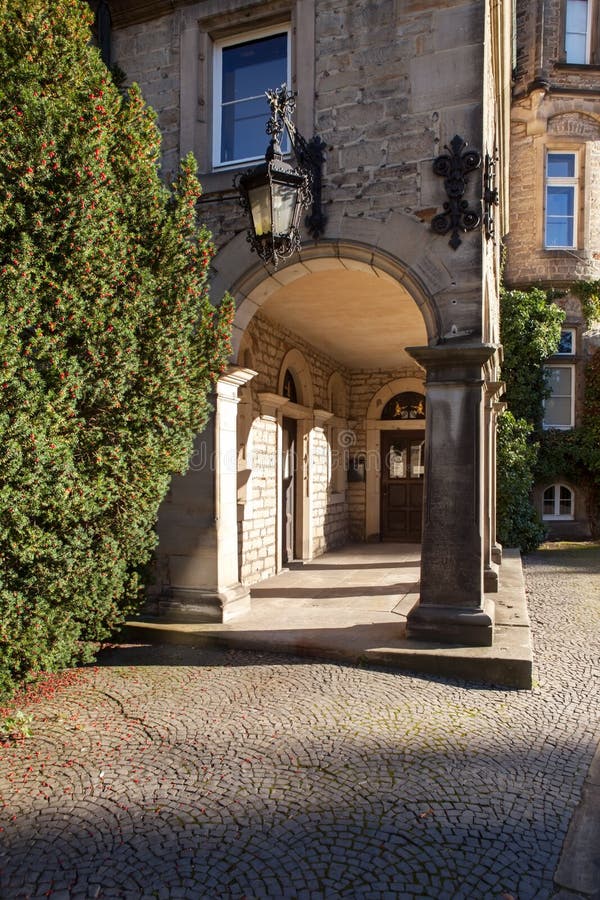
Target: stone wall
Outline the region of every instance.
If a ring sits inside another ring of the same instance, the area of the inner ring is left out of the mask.
[[[351,377],[346,369],[264,315],[257,313],[248,326],[246,346],[251,346],[252,366],[258,373],[246,390],[250,392],[252,408],[247,451],[245,462],[252,473],[244,491],[244,503],[240,504],[239,529],[241,582],[250,585],[277,572],[277,512],[278,446],[277,439],[278,425],[274,418],[262,415],[259,394],[266,392],[278,394],[281,368],[286,354],[293,349],[300,351],[306,360],[311,377],[315,409],[328,410],[328,382],[333,373],[337,371],[348,385]],[[337,451],[332,440],[331,428],[311,423],[309,477],[311,557],[347,543],[349,534],[348,507],[345,491],[334,490],[332,455]]]
[[[210,138],[211,100],[210,94],[212,41],[224,33],[242,32],[268,21],[291,22],[294,35],[293,87],[298,90],[298,123],[307,138],[318,133],[327,145],[322,196],[329,224],[324,238],[333,237],[348,219],[364,223],[364,243],[368,244],[372,227],[399,211],[422,227],[424,240],[429,235],[428,224],[447,199],[442,180],[433,174],[432,161],[458,133],[472,146],[484,151],[482,108],[484,5],[480,0],[446,0],[442,4],[428,0],[263,0],[207,0],[182,6],[178,3],[159,19],[115,30],[113,55],[130,80],[137,80],[158,114],[158,124],[165,137],[163,169],[166,180],[173,179],[178,154],[193,149],[200,164],[200,176],[208,201],[200,210],[220,249],[247,226],[232,186],[235,170],[211,170],[207,154]],[[462,236],[460,252],[449,249],[447,236],[436,239],[436,261],[447,268],[450,287],[435,298],[458,326],[477,336],[482,334],[481,242],[475,234]],[[477,202],[479,177],[471,178],[466,195],[471,205]]]

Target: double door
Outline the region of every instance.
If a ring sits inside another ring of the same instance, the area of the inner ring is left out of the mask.
[[[381,540],[412,542],[421,542],[424,474],[424,432],[396,431],[382,431],[381,436]]]

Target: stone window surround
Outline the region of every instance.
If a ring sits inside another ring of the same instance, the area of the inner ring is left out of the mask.
[[[539,137],[536,149],[537,170],[539,174],[536,184],[535,208],[539,211],[536,217],[536,244],[546,258],[580,253],[589,243],[590,225],[587,198],[586,174],[588,153],[587,142],[575,139],[565,138],[544,134]],[[549,152],[562,152],[575,153],[577,178],[576,189],[576,208],[574,242],[574,248],[554,248],[545,246],[546,203],[545,199],[546,189],[546,159]]]
[[[291,33],[289,22],[285,22],[280,24],[232,35],[213,41],[212,52],[213,69],[212,74],[212,142],[213,146],[212,159],[212,166],[214,171],[222,171],[255,165],[260,161],[264,150],[261,146],[260,155],[242,160],[238,159],[223,163],[218,159],[223,128],[222,111],[221,77],[223,60],[223,53],[226,49],[237,46],[247,41],[258,41],[262,38],[272,37],[278,34],[285,34],[287,39],[287,60],[286,67],[287,73],[286,82],[289,88],[290,79]],[[269,136],[265,134],[265,148]]]
[[[553,147],[546,146],[544,163],[544,226],[543,245],[546,250],[572,250],[580,246],[579,236],[580,206],[581,199],[580,178],[580,154],[575,150],[571,149],[558,151]],[[557,246],[547,244],[547,192],[550,187],[565,187],[573,190],[573,236],[571,245]],[[548,176],[548,161],[550,156],[559,153],[573,158],[573,176]]]
[[[182,157],[191,150],[196,155],[205,195],[231,190],[235,174],[249,166],[212,169],[212,145],[213,50],[215,42],[238,34],[242,40],[245,32],[249,34],[260,29],[280,25],[291,25],[291,88],[297,92],[296,123],[298,129],[308,140],[314,132],[315,52],[315,0],[273,0],[249,5],[248,0],[231,0],[229,12],[224,12],[220,0],[209,0],[200,17],[188,22],[181,35],[181,99],[180,148]],[[268,138],[265,133],[265,151]]]
[[[547,365],[545,369],[567,369],[571,372],[570,395],[570,425],[564,425],[548,424],[544,421],[542,422],[544,430],[555,430],[566,431],[570,430],[574,427],[575,419],[575,386],[576,371],[574,363],[566,363],[562,362],[563,356],[560,363],[552,363]]]

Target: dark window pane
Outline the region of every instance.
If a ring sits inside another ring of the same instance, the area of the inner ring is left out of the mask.
[[[283,83],[287,83],[287,34],[284,33],[224,48],[222,52],[222,99],[223,103],[260,96],[269,88],[277,88]]]
[[[558,349],[558,354],[573,354],[574,350],[573,343],[573,338],[574,336],[572,331],[565,331],[567,330],[561,332],[561,336]]]
[[[243,101],[223,107],[222,114],[221,154],[220,162],[226,162],[238,159],[250,159],[264,156],[269,140],[265,130],[270,113],[266,97],[262,99]]]

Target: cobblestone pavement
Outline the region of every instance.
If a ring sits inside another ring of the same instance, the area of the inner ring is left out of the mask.
[[[89,669],[35,705],[32,738],[0,750],[1,819],[0,894],[3,898],[204,898],[237,897],[492,898],[525,900],[554,897],[553,876],[566,832],[600,734],[599,660],[600,656],[599,550],[596,554],[540,552],[526,560],[526,574],[534,633],[538,683],[533,692],[496,690],[481,685],[255,653],[186,647],[118,648],[106,653],[97,668]]]

